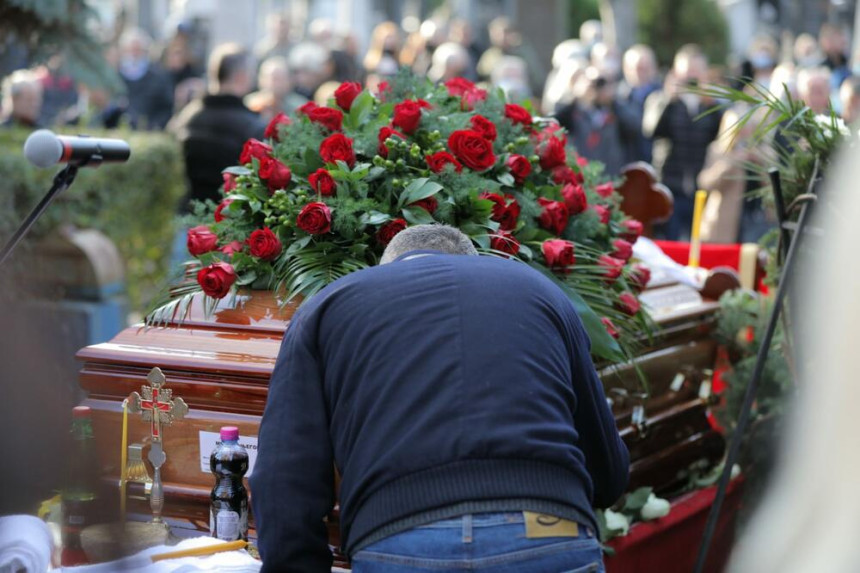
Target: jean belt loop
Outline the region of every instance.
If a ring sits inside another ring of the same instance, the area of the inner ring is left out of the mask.
[[[462,543],[471,543],[473,539],[473,527],[472,514],[466,514],[463,516],[462,539]]]

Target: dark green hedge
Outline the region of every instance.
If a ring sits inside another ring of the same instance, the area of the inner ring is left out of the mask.
[[[95,228],[103,232],[115,242],[126,263],[126,277],[131,310],[144,310],[148,301],[162,285],[166,276],[174,233],[177,208],[185,192],[184,168],[179,147],[171,137],[164,134],[88,131],[89,136],[118,137],[128,141],[133,152],[128,163],[81,169],[72,188],[57,198],[31,232],[22,247],[31,246],[34,238],[41,236],[58,225],[69,224],[84,228]],[[21,130],[0,130],[0,239],[3,243],[48,190],[55,174],[60,168],[38,169],[29,164],[23,155],[23,144],[30,132]]]

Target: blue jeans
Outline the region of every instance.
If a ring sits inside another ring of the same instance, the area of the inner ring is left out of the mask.
[[[468,570],[505,573],[604,573],[601,546],[590,528],[580,525],[578,537],[549,537],[527,538],[523,512],[471,514],[435,522],[396,534],[363,548],[353,556],[352,565],[354,573],[387,573],[464,571]]]

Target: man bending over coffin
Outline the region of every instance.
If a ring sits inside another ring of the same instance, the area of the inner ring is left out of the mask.
[[[622,494],[628,480],[628,453],[620,438],[589,354],[590,342],[570,301],[552,282],[524,264],[477,254],[468,237],[451,227],[424,224],[401,231],[387,247],[380,266],[356,272],[333,283],[300,307],[286,332],[274,372],[259,435],[259,452],[250,486],[264,571],[329,571],[332,561],[324,519],[335,503],[333,465],[342,477],[339,494],[342,545],[357,572],[442,570],[484,567],[486,571],[536,571],[603,570],[592,507],[608,507]]]

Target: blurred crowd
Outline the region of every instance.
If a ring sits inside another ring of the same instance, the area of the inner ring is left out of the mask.
[[[295,37],[287,17],[277,14],[268,18],[266,34],[253,48],[230,43],[214,47],[204,60],[195,56],[193,31],[181,27],[159,44],[141,29],[127,29],[104,51],[107,62],[117,70],[125,88],[120,94],[82,84],[66,73],[61,53],[42,66],[10,72],[3,81],[2,122],[4,126],[106,128],[125,126],[141,130],[167,130],[182,142],[193,199],[217,198],[222,169],[234,163],[246,138],[261,137],[266,123],[278,113],[290,114],[309,101],[325,106],[341,82],[358,81],[373,90],[377,84],[405,67],[438,83],[459,76],[504,90],[509,100],[530,105],[536,113],[555,117],[568,133],[568,142],[583,157],[605,163],[609,175],[616,176],[623,165],[636,161],[650,162],[675,197],[675,214],[657,233],[672,240],[689,234],[695,189],[711,190],[703,224],[704,240],[719,242],[756,241],[772,223],[758,201],[744,201],[752,186],[743,165],[767,159],[770,141],[753,139],[751,126],[734,137],[721,136],[746,110],[739,106],[702,115],[723,102],[691,89],[696,86],[754,81],[781,97],[799,98],[816,113],[836,112],[850,125],[860,116],[860,66],[851,67],[845,30],[826,23],[817,38],[806,33],[787,40],[764,35],[754,38],[743,61],[734,67],[710,61],[698,45],[684,45],[662,72],[649,45],[635,45],[623,53],[604,41],[599,21],[584,22],[577,37],[559,43],[549,63],[540,60],[513,22],[501,16],[488,24],[488,43],[482,44],[466,20],[426,20],[410,35],[391,21],[375,26],[365,53],[359,53],[355,36],[339,32],[329,19],[312,20],[301,38]]]

